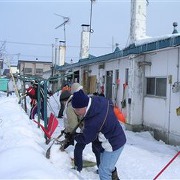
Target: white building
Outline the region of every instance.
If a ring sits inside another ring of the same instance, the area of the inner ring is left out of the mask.
[[[82,84],[87,93],[100,92],[104,92],[105,96],[115,101],[126,117],[126,128],[137,131],[142,130],[151,130],[155,138],[160,139],[170,144],[180,145],[180,80],[180,71],[179,67],[180,61],[180,34],[176,33],[156,38],[146,38],[145,34],[146,30],[145,23],[146,18],[141,18],[141,15],[146,15],[146,10],[145,1],[132,0],[131,4],[135,9],[131,12],[138,17],[131,16],[136,19],[131,24],[131,40],[129,46],[121,50],[117,46],[114,52],[97,57],[91,57],[80,59],[78,63],[59,67],[58,70],[60,74],[65,74],[69,81],[72,82],[76,81]],[[139,29],[135,27],[143,21]],[[138,34],[139,31],[143,33]]]

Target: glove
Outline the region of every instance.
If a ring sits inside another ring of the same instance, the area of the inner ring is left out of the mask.
[[[74,145],[74,135],[69,133],[66,133],[65,135],[65,139],[63,147],[63,149],[65,149],[70,145]]]
[[[66,141],[66,142],[63,147],[63,149],[66,149],[68,146],[73,145],[74,145],[74,140],[70,141]]]
[[[70,142],[74,141],[74,134],[66,133],[65,136],[65,140],[66,138],[68,142]]]

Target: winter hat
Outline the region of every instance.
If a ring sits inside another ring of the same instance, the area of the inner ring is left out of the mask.
[[[75,92],[80,91],[78,90],[83,89],[83,85],[82,87],[79,83],[73,83],[71,86],[71,93],[73,94]]]
[[[71,93],[67,90],[66,90],[62,92],[60,96],[60,101],[64,101],[68,100],[71,95]]]
[[[38,81],[36,80],[32,80],[31,82],[32,86],[38,86]]]
[[[27,83],[25,86],[25,89],[28,89],[29,87],[29,85]]]
[[[78,91],[73,94],[72,101],[72,107],[75,108],[83,108],[88,106],[89,98],[83,91],[82,89]]]

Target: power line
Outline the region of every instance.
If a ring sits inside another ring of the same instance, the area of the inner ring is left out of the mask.
[[[13,44],[28,45],[39,46],[43,46],[52,47],[52,44],[44,44],[40,43],[42,44],[38,43],[32,43],[18,42],[8,41],[4,41],[0,40],[1,43],[4,43],[5,42],[9,44]],[[80,48],[80,46],[68,45],[69,48]],[[112,47],[108,46],[104,47],[94,47],[96,46],[90,48],[108,48],[108,49]]]
[[[46,44],[32,43],[19,42],[7,41],[0,41],[1,43],[4,42],[11,44],[16,44],[29,45],[43,46],[53,46],[50,44]]]
[[[3,40],[5,41],[0,40],[0,43],[5,44],[12,44],[23,45],[38,46],[42,46],[50,48],[52,48],[52,44],[35,43],[23,42],[11,41],[7,41]],[[19,58],[42,58],[49,59],[49,61],[52,57],[52,56],[36,55],[30,55],[19,53]],[[112,48],[109,46],[105,46],[107,47],[92,47],[90,48],[99,49],[108,49]],[[68,56],[65,58],[70,59],[77,59],[80,57],[72,56]],[[73,46],[71,45],[67,46],[66,44],[66,47],[71,48],[79,48],[80,50],[80,46]],[[12,55],[16,55],[14,54],[10,54],[6,52],[7,53],[3,53],[9,56]]]
[[[49,56],[37,55],[31,55],[21,54],[18,56],[22,57],[26,57],[37,58],[35,57],[47,58],[51,59],[53,57]],[[18,54],[6,54],[6,56],[13,56]],[[77,57],[71,57],[73,56],[69,57],[67,55],[67,58],[79,58]]]
[[[21,54],[22,57],[40,57],[49,58],[53,58],[51,56],[47,56],[39,55],[29,55]],[[73,56],[69,57],[67,55],[67,58],[79,58],[77,57],[71,57]]]

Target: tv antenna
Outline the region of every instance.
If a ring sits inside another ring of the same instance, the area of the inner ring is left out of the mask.
[[[64,26],[64,40],[66,44],[66,27],[65,29],[66,23],[68,23],[70,19],[68,18],[70,17],[66,17],[55,13],[55,15],[59,16],[63,18],[64,22],[56,27],[55,29],[57,29],[63,26]]]

